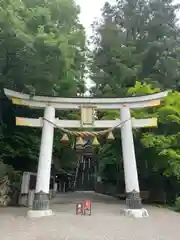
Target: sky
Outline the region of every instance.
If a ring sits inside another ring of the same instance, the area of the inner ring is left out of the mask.
[[[101,9],[102,9],[104,5],[107,0],[75,0],[78,5],[80,5],[81,11],[80,17],[80,21],[84,26],[86,31],[86,35],[88,39],[92,34],[92,30],[91,25],[95,19],[96,18],[100,18],[101,16]],[[86,78],[86,86],[89,88],[94,85],[91,80],[90,80],[88,76]],[[87,90],[86,95],[90,94],[89,93]]]
[[[89,37],[91,34],[91,25],[93,22],[95,18],[99,18],[101,15],[101,9],[106,1],[107,0],[76,0],[76,2],[81,8],[80,20],[81,22],[84,26],[86,30],[87,37]]]

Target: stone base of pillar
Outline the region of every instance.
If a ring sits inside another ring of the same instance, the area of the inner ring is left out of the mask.
[[[134,190],[132,192],[128,192],[126,195],[126,201],[127,209],[124,209],[120,210],[120,213],[125,216],[131,216],[137,218],[141,218],[148,217],[149,215],[146,209],[142,208],[141,197],[140,198],[140,193]]]
[[[49,194],[43,192],[43,191],[39,191],[41,192],[35,193],[34,198],[33,205],[32,209],[36,211],[44,211],[49,210],[49,198],[50,200]]]
[[[55,215],[54,214],[51,209],[47,209],[49,210],[29,210],[27,213],[27,217],[30,218],[39,218],[49,216]]]
[[[44,191],[39,191],[41,192],[36,193],[35,192],[34,199],[32,208],[33,209],[28,211],[27,216],[29,218],[38,218],[47,216],[51,216],[54,215],[51,209],[49,209],[49,198],[50,198],[49,194],[42,192]]]
[[[142,218],[149,217],[148,211],[146,209],[142,208],[140,209],[124,209],[120,210],[120,213],[125,216],[128,216],[136,218]]]
[[[126,204],[128,209],[138,209],[138,210],[142,208],[141,197],[140,198],[140,193],[134,190],[131,192],[126,193]]]

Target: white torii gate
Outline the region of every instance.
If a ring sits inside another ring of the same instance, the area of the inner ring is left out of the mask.
[[[42,134],[39,158],[37,176],[36,186],[33,209],[29,211],[27,215],[30,217],[39,217],[51,215],[53,214],[49,207],[49,187],[52,155],[54,131],[55,126],[62,128],[109,128],[116,127],[118,123],[121,128],[121,133],[123,157],[124,170],[126,190],[126,202],[127,208],[123,211],[127,214],[137,217],[147,217],[148,213],[146,209],[142,208],[136,162],[132,128],[152,127],[157,126],[157,118],[147,119],[131,119],[130,109],[135,109],[139,108],[152,107],[160,105],[160,100],[168,95],[168,91],[145,96],[122,98],[66,98],[50,97],[34,96],[32,97],[26,94],[22,94],[8,89],[3,89],[6,95],[14,104],[27,106],[31,108],[44,109],[44,118],[35,119],[31,118],[16,118],[16,124],[20,126],[38,127],[42,127]],[[120,120],[95,120],[93,112],[94,109],[120,109]],[[61,120],[55,117],[55,109],[61,110],[80,109],[81,113],[81,120]],[[121,121],[123,124],[120,126]]]

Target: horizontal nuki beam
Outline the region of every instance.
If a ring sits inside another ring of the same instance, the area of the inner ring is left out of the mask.
[[[120,128],[122,125],[120,120],[98,120],[94,121],[93,125],[83,125],[83,128],[113,128],[115,127]],[[22,118],[16,117],[16,125],[19,126],[38,127],[42,127],[43,125],[43,119],[41,118],[37,119],[33,118]],[[131,120],[133,129],[134,128],[139,128],[152,127],[156,127],[157,125],[157,118],[138,119],[134,119],[132,118]],[[61,120],[57,118],[56,118],[54,123],[54,127],[57,128],[72,128],[77,129],[82,127],[81,122],[80,120]]]
[[[150,95],[134,97],[120,98],[65,98],[51,97],[35,96],[31,97],[27,94],[23,94],[8,89],[4,89],[4,91],[7,97],[12,100],[13,103],[19,105],[27,106],[33,108],[44,108],[49,105],[50,105],[57,109],[66,109],[64,110],[73,109],[79,109],[84,106],[86,107],[89,106],[96,109],[119,109],[123,107],[134,108],[140,108],[151,107],[160,105],[160,100],[168,95],[168,91],[157,93]]]

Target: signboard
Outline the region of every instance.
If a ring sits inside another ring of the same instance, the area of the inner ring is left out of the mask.
[[[83,127],[84,125],[88,126],[92,126],[94,122],[94,108],[89,106],[85,107],[84,105],[82,108],[81,106],[81,126]]]
[[[76,215],[82,215],[80,216],[85,215],[89,215],[90,217],[91,213],[92,205],[92,201],[90,200],[84,200],[84,203],[80,203],[76,204]]]
[[[77,205],[76,203],[76,215],[83,215],[83,204],[82,203],[78,203]]]
[[[90,216],[91,215],[92,201],[90,200],[84,200],[84,215],[89,215]]]

